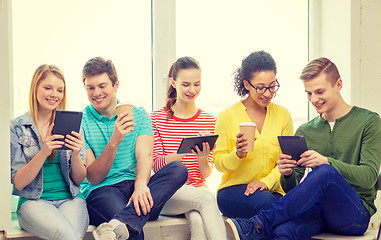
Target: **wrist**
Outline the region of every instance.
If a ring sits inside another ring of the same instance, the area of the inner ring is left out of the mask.
[[[245,158],[247,156],[247,152],[240,152],[236,151],[236,155],[240,158]]]

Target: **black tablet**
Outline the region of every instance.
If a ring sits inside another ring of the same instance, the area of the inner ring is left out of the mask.
[[[79,132],[82,118],[82,112],[74,111],[67,111],[57,110],[56,113],[54,124],[52,132],[52,135],[57,134],[65,136],[68,134],[71,134],[71,131]],[[70,149],[63,145],[60,149],[61,150],[70,150]]]
[[[196,151],[195,145],[196,146],[197,145],[201,151],[202,149],[202,143],[204,142],[208,142],[211,150],[212,149],[213,149],[215,143],[218,137],[218,135],[208,135],[206,136],[187,137],[183,138],[183,139],[181,143],[177,152],[178,154],[191,153],[192,151],[191,152],[192,149]]]
[[[283,154],[287,154],[292,156],[292,159],[297,161],[300,159],[300,155],[306,151],[308,150],[305,139],[303,136],[278,136],[278,140]]]

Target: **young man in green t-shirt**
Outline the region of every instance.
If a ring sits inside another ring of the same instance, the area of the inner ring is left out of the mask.
[[[250,219],[227,219],[226,224],[235,239],[308,239],[320,232],[327,232],[344,235],[362,235],[367,229],[371,215],[375,213],[376,209],[374,203],[377,189],[376,184],[379,172],[381,160],[381,120],[378,114],[365,109],[347,104],[343,99],[340,93],[343,83],[335,64],[326,58],[319,58],[312,61],[304,68],[300,78],[303,82],[309,100],[319,114],[316,118],[299,127],[295,135],[304,135],[309,150],[303,153],[299,161],[295,161],[288,155],[282,153],[279,157],[278,164],[281,174],[281,184],[287,194],[280,200],[274,203],[269,210],[262,211]]]

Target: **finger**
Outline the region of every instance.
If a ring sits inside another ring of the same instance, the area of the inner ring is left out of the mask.
[[[149,205],[152,209],[153,208],[154,202],[152,196],[150,192],[148,192],[147,195],[147,197],[149,201]]]
[[[146,198],[144,197],[142,198],[141,198],[139,202],[141,211],[142,211],[143,215],[147,215],[148,211],[148,209],[146,205]],[[147,202],[148,204],[148,201]]]
[[[203,143],[203,149],[205,150],[205,154],[209,154],[210,152],[210,146],[208,142],[204,142],[206,143]]]
[[[139,202],[137,200],[133,199],[133,202],[136,214],[139,216],[141,216],[141,210],[140,212]]]
[[[131,197],[126,205],[126,207],[132,202],[132,198]]]
[[[151,208],[150,203],[148,199],[147,195],[146,195],[143,200],[144,200],[144,204],[146,209],[146,213],[143,215],[145,215],[150,212]]]
[[[57,139],[62,139],[66,138],[62,135],[55,134],[55,135],[50,136],[51,141],[53,141]]]
[[[243,136],[243,133],[241,132],[236,135],[237,140]]]

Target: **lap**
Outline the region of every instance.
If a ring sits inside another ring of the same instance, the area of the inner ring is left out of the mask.
[[[240,185],[236,185],[221,189],[217,194],[217,199],[218,205],[221,211],[224,215],[228,217],[239,218],[249,218],[255,215],[258,211],[268,209],[272,203],[280,199],[282,195],[278,193],[271,193],[265,190],[263,191],[258,190],[252,194],[248,196],[244,194],[246,190],[247,184],[242,184]]]

